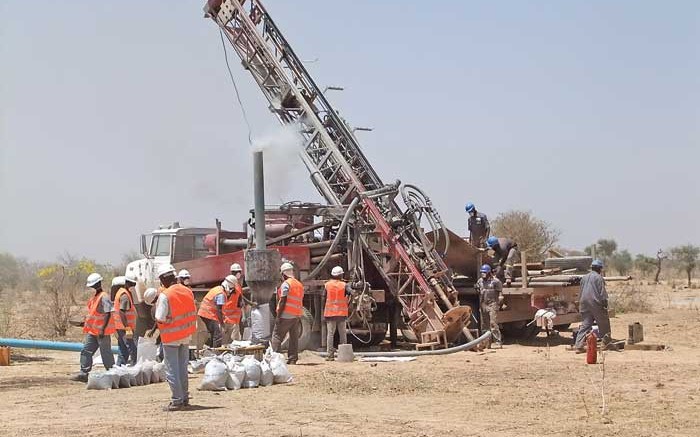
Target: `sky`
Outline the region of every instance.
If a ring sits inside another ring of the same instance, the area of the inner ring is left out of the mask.
[[[509,209],[529,210],[561,230],[561,246],[578,250],[602,237],[615,238],[622,249],[652,254],[658,249],[686,243],[700,244],[700,2],[692,1],[436,1],[300,1],[267,0],[264,5],[320,86],[342,86],[346,90],[326,95],[352,126],[372,127],[373,132],[357,132],[364,152],[384,182],[399,180],[423,187],[450,228],[465,235],[465,203],[470,201],[492,218]],[[0,250],[36,260],[50,260],[65,252],[114,263],[139,246],[139,235],[177,220],[184,226],[213,226],[217,217],[227,229],[240,229],[252,205],[252,174],[247,129],[228,77],[217,27],[202,16],[203,1],[171,1],[67,2],[7,0],[0,3]],[[320,201],[299,158],[282,152],[266,158],[267,200],[270,204],[291,200]],[[276,135],[280,128],[251,77],[229,51],[254,138]]]

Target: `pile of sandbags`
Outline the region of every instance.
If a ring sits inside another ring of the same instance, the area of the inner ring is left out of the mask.
[[[203,368],[204,375],[199,390],[215,391],[234,390],[242,388],[253,388],[291,382],[293,378],[287,366],[283,355],[273,352],[269,347],[261,363],[252,356],[242,357],[228,352],[216,357],[205,357],[194,362],[190,362],[190,369],[197,369],[191,373],[199,372]]]
[[[127,388],[161,382],[165,382],[165,368],[164,363],[157,363],[154,361],[146,360],[134,366],[116,366],[105,372],[91,372],[88,378],[87,389],[102,390],[110,389]]]

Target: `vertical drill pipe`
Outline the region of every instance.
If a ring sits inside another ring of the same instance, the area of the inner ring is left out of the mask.
[[[253,151],[253,166],[254,188],[254,200],[255,222],[255,235],[256,249],[262,250],[266,248],[265,219],[264,208],[265,210],[264,189],[264,178],[263,153],[260,149],[259,151]]]

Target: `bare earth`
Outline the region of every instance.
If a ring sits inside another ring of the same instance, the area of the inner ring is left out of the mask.
[[[504,349],[485,353],[463,352],[441,357],[424,357],[409,363],[327,363],[307,351],[302,356],[302,365],[292,367],[296,383],[220,393],[193,391],[195,410],[165,414],[160,408],[166,403],[170,393],[165,383],[128,389],[105,391],[87,391],[83,384],[68,381],[67,375],[77,370],[78,354],[46,351],[25,351],[11,367],[0,367],[0,410],[2,436],[205,435],[284,436],[389,436],[544,436],[700,436],[700,319],[698,291],[669,292],[645,287],[645,293],[653,293],[658,308],[654,314],[619,314],[613,321],[613,336],[625,339],[629,322],[640,321],[644,326],[646,343],[659,342],[671,346],[671,350],[659,352],[640,351],[606,352],[603,365],[585,365],[585,357],[566,350],[564,342],[547,348],[542,333],[534,345],[506,345]],[[197,387],[201,375],[190,377],[191,388]],[[604,392],[607,414],[602,414]]]

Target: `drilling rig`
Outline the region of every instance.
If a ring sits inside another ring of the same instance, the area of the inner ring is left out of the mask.
[[[457,292],[452,282],[450,271],[442,258],[449,248],[449,237],[440,217],[427,196],[417,187],[399,182],[384,184],[363,153],[353,132],[330,104],[263,5],[260,0],[209,0],[204,8],[205,16],[215,23],[269,102],[269,109],[284,125],[296,125],[303,139],[300,156],[310,175],[313,184],[332,210],[345,218],[337,229],[331,229],[327,237],[333,241],[342,239],[347,251],[348,271],[352,272],[356,281],[366,281],[367,264],[371,264],[382,284],[400,306],[403,317],[420,344],[446,346],[464,334],[468,339],[473,336],[467,328],[472,309],[459,304]],[[319,265],[305,279],[314,279],[325,265]],[[432,238],[427,237],[423,224],[427,224]]]

